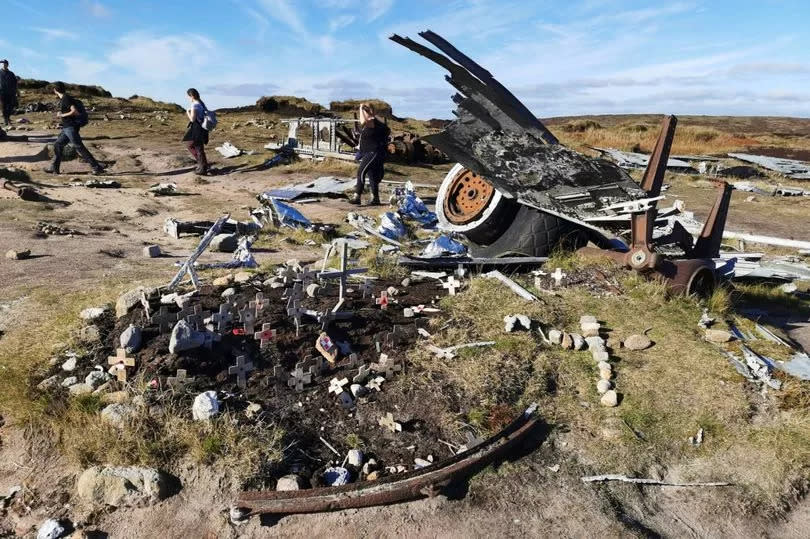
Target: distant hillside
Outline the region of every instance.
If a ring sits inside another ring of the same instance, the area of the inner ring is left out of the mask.
[[[69,93],[78,97],[85,96],[112,98],[112,94],[100,86],[92,86],[68,83],[65,83]],[[42,80],[30,79],[19,79],[18,86],[18,90],[32,90],[41,93],[50,92],[49,86],[51,82]]]
[[[65,83],[68,93],[85,101],[87,106],[91,106],[100,111],[155,111],[160,110],[178,112],[183,112],[184,108],[177,104],[158,101],[142,96],[134,95],[127,99],[119,97],[113,97],[111,93],[102,87],[69,83]],[[20,103],[23,107],[30,103],[41,102],[45,103],[54,102],[56,98],[50,87],[52,83],[48,81],[31,79],[20,79],[18,86],[20,93]]]

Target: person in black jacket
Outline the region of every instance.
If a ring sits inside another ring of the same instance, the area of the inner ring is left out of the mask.
[[[10,122],[10,117],[17,106],[17,78],[15,74],[8,69],[9,60],[3,59],[0,62],[0,107],[2,110],[3,121],[7,127]]]
[[[204,119],[206,109],[205,105],[201,100],[199,92],[194,88],[189,88],[186,93],[191,102],[190,108],[186,111],[189,122],[187,130],[182,140],[186,143],[189,152],[197,162],[196,173],[202,175],[208,174],[209,168],[205,152],[205,146],[209,141],[209,135],[207,130],[203,128],[202,123]]]
[[[63,149],[69,142],[73,145],[79,155],[91,166],[93,174],[100,174],[105,170],[106,166],[98,162],[84,145],[80,133],[81,126],[86,124],[86,111],[80,102],[66,93],[66,88],[64,82],[55,82],[52,87],[55,94],[60,100],[57,116],[61,119],[62,129],[54,144],[54,159],[51,166],[45,169],[45,173],[59,174]],[[84,116],[84,122],[81,121]]]
[[[372,196],[369,205],[380,205],[379,192],[379,185],[384,175],[384,163],[390,130],[388,126],[378,120],[371,105],[364,103],[359,108],[358,119],[361,125],[358,148],[358,154],[360,162],[357,175],[356,194],[349,202],[359,205],[367,176]]]

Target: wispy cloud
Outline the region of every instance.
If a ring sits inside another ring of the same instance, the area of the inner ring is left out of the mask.
[[[300,36],[308,36],[309,33],[298,10],[293,3],[287,0],[260,0],[260,5],[267,16],[278,21]]]
[[[204,92],[222,96],[249,97],[259,97],[272,94],[279,89],[278,85],[271,83],[240,83],[236,84],[217,84],[205,87]]]
[[[65,66],[66,74],[66,79],[71,82],[87,84],[97,84],[98,76],[107,69],[108,65],[106,63],[91,60],[85,57],[77,56],[66,56],[60,58]]]
[[[80,36],[76,33],[56,28],[34,27],[30,27],[30,29],[43,35],[44,39],[49,40],[63,39],[72,40],[77,40]]]
[[[106,56],[109,63],[123,70],[133,73],[146,80],[171,80],[190,76],[201,77],[201,68],[210,62],[217,48],[215,42],[202,35],[190,33],[174,35],[156,36],[146,33],[136,32],[122,36],[116,43],[113,51]]]
[[[329,26],[330,32],[334,32],[340,29],[348,26],[352,24],[356,19],[355,15],[344,14],[335,17],[330,20]]]
[[[370,0],[368,3],[368,9],[369,15],[368,20],[372,21],[376,20],[386,14],[390,10],[394,3],[394,0]]]
[[[82,0],[82,5],[85,10],[92,16],[98,18],[107,18],[112,15],[112,11],[106,6],[99,1],[89,0]]]

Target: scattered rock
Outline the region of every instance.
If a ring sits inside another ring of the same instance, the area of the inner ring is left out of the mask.
[[[617,350],[622,348],[623,344],[622,340],[615,336],[609,336],[606,342],[606,347],[611,350]]]
[[[601,379],[606,380],[610,380],[612,377],[612,368],[611,364],[604,361],[600,361],[598,365],[599,373]]]
[[[601,326],[598,322],[592,323],[581,324],[582,336],[587,337],[598,336]]]
[[[597,390],[600,395],[603,395],[612,388],[612,383],[610,380],[600,379],[597,383]]]
[[[278,479],[276,486],[276,491],[296,491],[301,489],[302,480],[298,475],[294,474],[290,474],[282,477]]]
[[[561,345],[563,349],[565,349],[569,350],[573,348],[573,340],[572,336],[568,333],[564,333],[561,341]]]
[[[637,351],[644,350],[648,348],[652,345],[652,341],[645,335],[635,334],[630,336],[624,340],[624,346],[630,350]]]
[[[212,285],[218,287],[229,286],[234,280],[234,274],[228,274],[217,278],[213,280]]]
[[[104,372],[100,370],[93,370],[86,376],[85,380],[85,384],[89,386],[94,389],[104,383],[109,379],[109,375]]]
[[[548,335],[549,341],[553,344],[560,345],[562,341],[562,336],[563,338],[562,332],[556,329],[551,329]]]
[[[401,286],[404,288],[406,288],[410,285],[411,281],[410,278],[405,277],[401,282]]]
[[[308,297],[312,298],[316,298],[318,294],[320,287],[317,283],[310,283],[306,288],[306,293]]]
[[[159,258],[162,254],[160,246],[154,244],[150,245],[144,247],[142,253],[145,258]]]
[[[126,292],[119,297],[116,303],[116,316],[119,318],[125,315],[135,306],[140,304],[140,300],[142,293],[146,291],[148,296],[150,291],[146,290],[142,287],[137,288]]]
[[[221,298],[228,298],[233,296],[237,293],[236,292],[235,288],[231,287],[230,287],[226,289],[221,293]]]
[[[59,386],[59,375],[54,375],[41,381],[36,387],[40,390],[45,391]]]
[[[586,348],[586,342],[584,338],[580,335],[572,332],[571,336],[573,344],[573,348],[578,351],[582,350]]]
[[[196,396],[192,408],[192,415],[194,420],[201,421],[208,420],[219,413],[219,403],[215,391],[206,391]]]
[[[733,338],[733,334],[727,330],[709,329],[705,333],[705,339],[710,342],[717,343],[725,343],[731,341]]]
[[[234,283],[245,283],[249,281],[253,278],[253,274],[248,272],[239,272],[233,276]]]
[[[330,486],[341,486],[349,483],[350,479],[349,471],[345,468],[341,467],[329,467],[324,472],[323,477],[326,483]]]
[[[39,527],[37,534],[37,539],[57,539],[63,536],[66,530],[64,526],[58,521],[54,519],[48,519]]]
[[[520,314],[515,315],[508,315],[504,317],[505,331],[508,332],[512,332],[518,329],[523,328],[527,330],[531,330],[531,320],[528,316]]]
[[[110,424],[119,428],[124,426],[134,410],[131,407],[120,403],[112,403],[105,407],[100,414],[101,418]]]
[[[103,504],[116,507],[127,506],[139,506],[152,504],[172,495],[172,484],[177,480],[163,472],[149,468],[133,466],[134,467],[93,467],[86,470],[81,474],[77,482],[77,491],[80,498],[86,502],[99,505]]]
[[[70,394],[75,396],[87,394],[92,392],[93,388],[85,383],[75,383],[68,388]]]
[[[107,311],[107,307],[92,307],[84,309],[80,313],[80,318],[87,321],[91,322],[102,316]]]
[[[185,320],[180,320],[175,325],[172,332],[169,345],[169,352],[173,354],[183,351],[194,349],[204,345],[206,338],[205,333],[194,330]]]
[[[77,356],[72,355],[61,365],[62,370],[69,372],[74,370],[76,368],[77,360]]]
[[[359,398],[365,396],[369,391],[363,386],[359,384],[355,383],[350,385],[350,392],[355,398]]]
[[[210,246],[210,250],[216,252],[227,252],[232,253],[238,248],[238,238],[236,234],[217,234],[211,241]]]
[[[98,386],[93,392],[94,395],[101,395],[109,392],[111,388],[111,382],[112,381],[108,380]]]
[[[24,260],[30,258],[31,254],[31,250],[8,250],[5,255],[7,259],[16,260]]]
[[[101,340],[99,327],[95,325],[89,325],[84,327],[80,331],[79,336],[80,340],[86,343],[91,343],[96,342]]]
[[[61,384],[62,387],[69,387],[77,383],[78,381],[77,377],[73,376],[71,376],[64,379]]]
[[[600,400],[600,405],[607,407],[614,407],[618,405],[618,393],[614,390],[607,390],[602,396]]]
[[[127,353],[131,354],[136,352],[140,349],[142,341],[142,332],[140,328],[132,324],[130,324],[121,334],[119,338],[120,347],[126,350]]]

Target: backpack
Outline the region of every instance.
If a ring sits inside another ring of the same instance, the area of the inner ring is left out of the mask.
[[[216,128],[218,121],[215,113],[205,108],[204,113],[203,119],[201,123],[202,128],[209,132],[214,130]]]
[[[73,103],[78,113],[73,119],[76,127],[82,127],[86,126],[89,122],[89,117],[86,109],[83,104],[80,100],[74,98]]]

